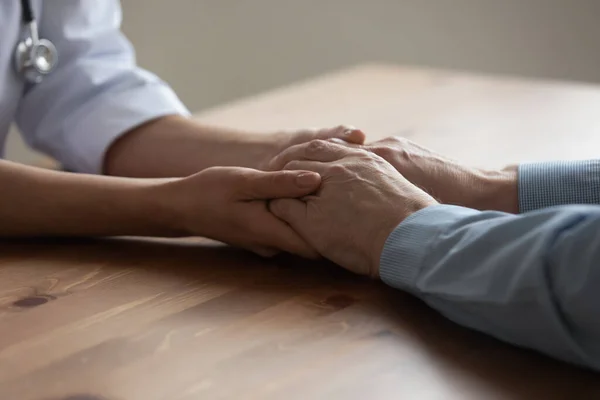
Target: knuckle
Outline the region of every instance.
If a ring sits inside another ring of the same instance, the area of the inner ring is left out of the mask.
[[[343,138],[347,136],[349,132],[356,130],[354,126],[340,124],[332,127],[325,128],[319,131],[319,132],[315,137],[324,139],[333,138]]]
[[[371,151],[364,149],[355,149],[352,155],[360,159],[370,159],[376,157],[376,153],[375,155],[373,151]]]
[[[334,164],[329,167],[329,171],[330,173],[335,175],[344,174],[347,170],[347,169],[344,165],[340,164]]]
[[[266,184],[273,187],[285,185],[289,180],[291,176],[289,172],[287,171],[280,171],[280,172],[269,174],[266,178]]]
[[[357,156],[357,160],[361,163],[367,165],[371,165],[383,163],[387,164],[389,162],[383,157],[373,152],[369,151],[370,152],[365,152],[358,155]]]
[[[337,137],[333,137],[326,140],[328,144],[328,149],[332,149],[332,148],[341,146],[348,147],[348,142],[342,139]]]
[[[306,149],[307,156],[308,155],[314,155],[319,154],[326,150],[328,144],[326,140],[317,139],[310,141]]]
[[[249,176],[238,176],[236,181],[232,182],[232,183],[228,191],[229,200],[233,200],[243,198],[247,196],[254,196],[254,194],[257,189],[257,182]]]
[[[251,184],[252,178],[250,174],[248,172],[244,171],[239,171],[239,172],[232,174],[229,175],[232,184],[237,187],[245,187]]]
[[[383,140],[390,143],[403,144],[407,142],[407,139],[401,136],[392,136],[385,139]]]
[[[379,145],[373,148],[372,149],[373,153],[387,160],[393,158],[396,151],[397,150],[395,150],[389,146],[383,145]]]
[[[229,167],[216,166],[214,167],[207,168],[199,173],[211,179],[229,179],[234,180],[238,178],[239,172]]]

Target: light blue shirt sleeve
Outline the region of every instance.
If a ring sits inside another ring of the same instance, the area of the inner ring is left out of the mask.
[[[519,165],[519,208],[521,213],[558,205],[577,204],[595,204],[600,205],[600,160],[583,160],[581,161],[564,161],[533,163],[526,163]]]
[[[59,60],[57,69],[44,79],[42,83],[27,87],[18,108],[16,121],[27,142],[33,147],[54,157],[70,170],[89,173],[100,173],[105,153],[112,142],[122,134],[130,129],[154,118],[171,114],[190,114],[168,86],[154,75],[137,67],[132,47],[120,31],[121,11],[118,0],[62,0],[37,2],[34,6],[40,25],[40,36],[51,40],[59,51]]]
[[[398,226],[388,239],[381,258],[380,275],[385,283],[413,294],[450,319],[464,326],[486,333],[506,342],[535,350],[568,362],[600,370],[600,206],[577,205],[552,207],[517,215],[487,211],[483,212],[455,206],[439,205],[426,208],[410,216]]]

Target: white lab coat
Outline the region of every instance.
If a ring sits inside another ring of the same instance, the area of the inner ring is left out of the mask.
[[[41,84],[28,85],[14,70],[14,50],[23,33],[20,2],[16,0],[0,0],[0,155],[11,122],[15,120],[28,145],[57,159],[69,170],[88,173],[100,173],[105,152],[112,142],[126,131],[150,119],[169,114],[190,114],[170,88],[156,76],[136,66],[134,52],[131,45],[120,31],[121,11],[118,0],[33,0],[32,6],[39,25],[40,37],[52,40],[58,51],[58,66]]]

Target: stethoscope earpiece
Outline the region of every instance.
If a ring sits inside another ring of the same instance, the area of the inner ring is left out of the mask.
[[[23,24],[27,31],[26,37],[17,44],[15,51],[15,66],[17,73],[21,75],[27,82],[35,84],[41,82],[43,78],[55,69],[58,61],[58,53],[56,48],[51,41],[44,39],[39,39],[38,35],[37,24],[33,16],[29,0],[21,0],[23,12]]]

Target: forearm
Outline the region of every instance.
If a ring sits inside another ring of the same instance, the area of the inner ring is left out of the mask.
[[[89,175],[65,173],[24,166],[0,160],[0,186],[2,193],[0,197],[0,237],[56,236],[117,236],[121,235],[162,236],[170,236],[172,231],[168,224],[169,219],[164,209],[156,200],[153,191],[158,181],[137,179],[105,177]]]
[[[104,173],[108,175],[135,177],[170,177],[187,176],[213,166],[237,166],[258,168],[260,162],[264,160],[271,149],[272,141],[267,140],[267,135],[253,134],[227,129],[204,126],[193,120],[179,116],[167,116],[146,123],[125,134],[110,147],[106,155],[104,165]]]
[[[459,207],[438,206],[425,209],[411,216],[397,228],[388,240],[381,260],[381,276],[386,283],[414,294],[455,322],[491,335],[514,344],[534,349],[564,360],[600,370],[600,352],[596,345],[600,332],[600,325],[594,305],[600,300],[597,288],[600,283],[600,238],[597,233],[600,228],[600,208],[581,206],[551,208],[518,216],[494,212],[481,212]]]

